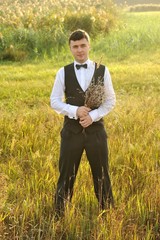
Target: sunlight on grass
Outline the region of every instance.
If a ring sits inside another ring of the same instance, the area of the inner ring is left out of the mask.
[[[65,218],[55,222],[53,201],[58,175],[58,167],[60,132],[63,122],[63,117],[56,114],[50,107],[49,99],[56,71],[65,61],[61,58],[56,63],[53,59],[41,62],[11,63],[3,63],[0,67],[0,166],[0,185],[1,189],[0,198],[0,239],[5,240],[24,239],[51,240],[55,239],[114,240],[133,240],[151,239],[156,240],[160,238],[160,158],[159,154],[160,144],[160,93],[160,85],[159,50],[153,48],[152,51],[135,52],[131,50],[130,56],[118,62],[117,59],[110,60],[108,56],[104,56],[103,61],[110,69],[117,98],[116,108],[105,119],[105,126],[107,130],[109,146],[110,168],[111,178],[116,205],[115,209],[107,210],[103,213],[99,212],[94,192],[91,172],[84,152],[77,178],[72,203],[67,204]],[[129,17],[133,27],[137,18],[144,20],[143,15],[131,14]],[[103,39],[104,46],[98,54],[100,56],[106,47]],[[91,55],[94,56],[94,50]]]

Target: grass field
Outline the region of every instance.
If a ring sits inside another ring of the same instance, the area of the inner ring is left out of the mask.
[[[0,190],[0,240],[58,240],[62,239],[71,240],[160,240],[160,234],[160,98],[160,48],[158,35],[159,31],[158,21],[160,17],[160,13],[129,13],[124,18],[125,27],[118,31],[112,33],[107,37],[93,43],[93,48],[91,52],[91,58],[99,59],[103,55],[103,63],[107,65],[111,73],[117,98],[117,105],[110,115],[105,118],[105,124],[108,136],[110,155],[110,171],[116,205],[116,209],[108,210],[106,218],[102,218],[99,212],[94,194],[91,173],[84,153],[78,174],[72,204],[67,206],[65,218],[55,223],[52,201],[58,176],[59,133],[62,126],[62,117],[52,111],[49,104],[49,99],[56,71],[63,65],[72,60],[68,51],[60,56],[55,56],[49,60],[19,63],[3,62],[0,66]],[[111,50],[108,46],[113,43]]]

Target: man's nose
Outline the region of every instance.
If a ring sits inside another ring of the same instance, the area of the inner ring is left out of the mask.
[[[80,47],[78,47],[78,51],[81,51],[83,49]]]

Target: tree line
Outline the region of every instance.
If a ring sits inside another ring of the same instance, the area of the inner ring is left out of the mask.
[[[119,5],[120,4],[134,5],[139,4],[160,4],[160,1],[158,0],[113,0],[113,2]]]

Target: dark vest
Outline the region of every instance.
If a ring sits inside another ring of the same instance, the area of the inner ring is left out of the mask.
[[[85,97],[85,93],[82,89],[77,80],[74,68],[74,64],[72,63],[64,67],[65,79],[65,99],[66,103],[77,106],[84,106]],[[79,132],[83,131],[83,127],[79,124],[79,119],[77,120],[68,118],[66,115],[64,118],[64,125],[65,129],[67,129],[75,133],[79,133]],[[101,65],[97,68],[97,64],[95,64],[94,80],[93,77],[91,81],[95,80],[95,83],[100,76],[102,80],[104,76],[105,66]],[[91,123],[93,124],[91,125],[84,130],[87,132],[99,131],[98,130],[98,129],[104,127],[103,124],[103,119],[100,119],[99,121]]]

